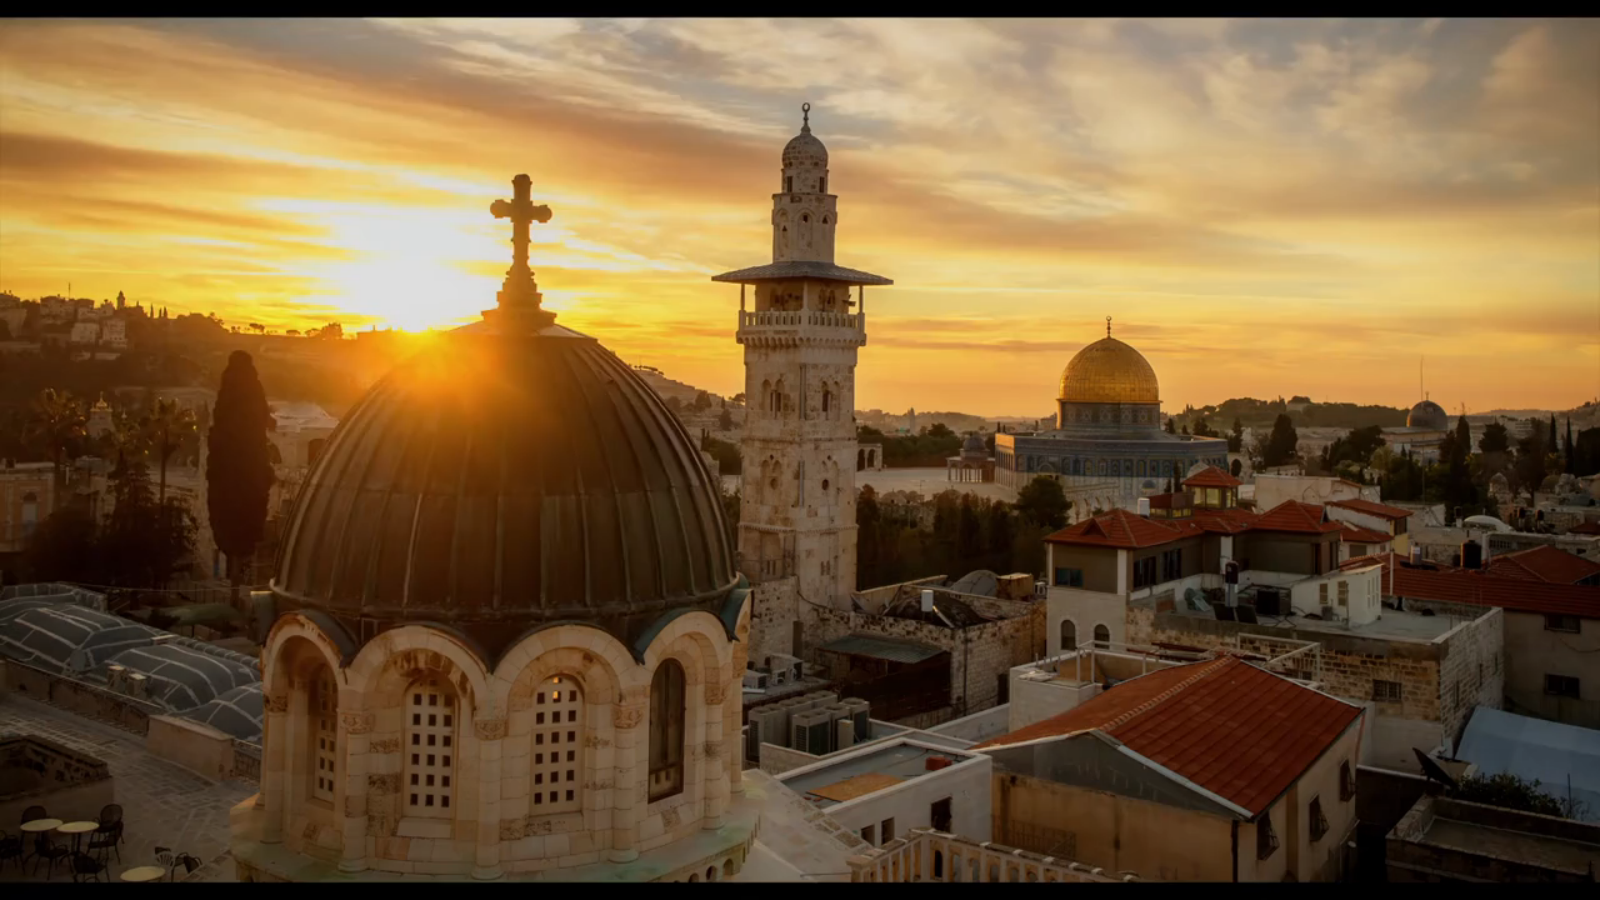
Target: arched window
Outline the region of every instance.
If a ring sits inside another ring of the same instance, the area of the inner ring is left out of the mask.
[[[539,685],[535,692],[534,717],[532,728],[532,778],[530,786],[530,810],[534,816],[580,810],[582,803],[580,783],[584,729],[582,693],[575,680],[568,676],[556,675]]]
[[[932,864],[933,868],[932,873],[933,877],[939,879],[943,879],[943,857],[941,851],[935,850],[933,854]]]
[[[315,759],[314,767],[309,770],[313,798],[331,803],[335,800],[337,770],[337,693],[331,669],[323,664],[311,682],[307,706],[312,726],[308,731],[312,746],[311,758]]]
[[[1094,641],[1098,644],[1105,644],[1109,643],[1110,639],[1109,629],[1103,624],[1097,624],[1094,629]]]
[[[801,223],[809,223],[809,214],[801,214]]]
[[[406,746],[406,814],[412,816],[450,818],[452,802],[457,709],[454,691],[445,679],[430,678],[413,683],[407,693]]]
[[[819,193],[826,193],[826,176],[821,176],[819,179]],[[826,224],[826,220],[824,220],[824,224]]]
[[[793,176],[785,176],[784,181],[784,189],[785,193],[793,193]]]
[[[649,800],[653,802],[682,792],[684,779],[684,740],[686,705],[685,677],[682,665],[670,658],[659,665],[652,679],[649,730]]]
[[[825,388],[822,395],[822,411],[825,417],[831,412],[831,392]]]
[[[1074,650],[1077,646],[1076,635],[1076,627],[1074,622],[1069,619],[1062,621],[1060,627],[1060,649],[1064,651]]]

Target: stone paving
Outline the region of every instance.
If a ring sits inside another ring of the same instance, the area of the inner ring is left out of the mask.
[[[115,801],[124,808],[125,842],[120,848],[121,861],[111,854],[109,876],[113,882],[128,868],[156,864],[154,848],[159,845],[198,857],[206,864],[183,880],[235,882],[234,867],[228,853],[230,836],[228,813],[231,807],[257,792],[256,784],[234,781],[214,783],[146,752],[142,737],[26,698],[0,696],[0,734],[40,735],[107,762],[113,778]],[[0,871],[0,881],[44,881],[44,873],[34,876],[31,859],[25,876],[10,865]],[[58,864],[53,881],[71,881]]]

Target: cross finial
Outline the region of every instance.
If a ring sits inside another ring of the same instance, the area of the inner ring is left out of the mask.
[[[802,104],[803,120],[802,133],[806,134],[810,134],[809,121],[809,113],[811,106],[808,101]]]
[[[513,225],[513,263],[507,274],[498,298],[500,311],[516,315],[533,314],[538,325],[553,323],[554,315],[540,310],[541,295],[528,264],[529,227],[532,222],[547,223],[553,215],[547,205],[534,206],[530,198],[531,178],[525,174],[519,174],[513,179],[514,197],[512,201],[497,200],[490,207],[495,218],[509,218]]]
[[[1111,335],[1111,329],[1112,317],[1107,315],[1106,320],[1106,331],[1108,339]]]

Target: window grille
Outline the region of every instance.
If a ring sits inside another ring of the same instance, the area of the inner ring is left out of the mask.
[[[408,692],[406,753],[407,757],[407,815],[446,818],[451,816],[455,746],[454,741],[457,711],[453,692],[436,678],[415,683]]]
[[[536,690],[533,712],[531,757],[530,812],[536,816],[581,810],[582,745],[584,730],[584,708],[582,696],[577,684],[570,676],[557,675],[543,682]]]

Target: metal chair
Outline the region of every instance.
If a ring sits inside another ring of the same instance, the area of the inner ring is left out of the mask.
[[[37,836],[33,857],[35,874],[40,863],[48,861],[47,880],[53,877],[53,870],[57,862],[67,859],[71,852],[69,848],[55,843],[48,834],[42,833]]]
[[[118,820],[91,833],[88,848],[89,852],[100,851],[101,859],[107,859],[109,855],[108,851],[115,853],[120,864],[120,851],[118,846],[123,840],[124,823]]]
[[[157,846],[153,849],[157,860],[161,867],[168,871],[170,878],[174,863],[174,856],[173,851],[169,848]]]
[[[108,874],[106,863],[86,853],[79,852],[72,855],[71,860],[71,868],[74,881],[88,880],[99,881],[102,874]]]
[[[45,807],[40,805],[36,805],[29,807],[23,811],[20,824],[25,824],[32,821],[48,818],[48,814]]]
[[[5,861],[14,859],[18,861],[19,871],[22,867],[22,858],[24,853],[25,839],[21,836],[12,836],[7,832],[0,830],[0,869],[4,868]]]
[[[197,869],[203,865],[203,862],[197,857],[187,853],[180,853],[175,857],[173,867],[174,877],[177,866],[181,865],[185,870],[186,875],[191,874]]]

